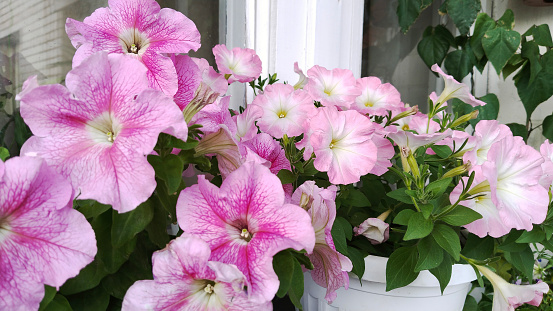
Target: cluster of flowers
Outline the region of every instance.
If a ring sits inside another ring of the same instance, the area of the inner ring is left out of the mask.
[[[152,257],[154,280],[137,281],[127,292],[122,309],[130,310],[179,308],[225,310],[269,309],[280,284],[272,263],[274,254],[286,249],[305,250],[314,268],[310,271],[315,282],[327,289],[326,300],[333,301],[337,289],[348,285],[352,262],[337,251],[330,232],[336,217],[336,186],[357,183],[365,174],[384,175],[392,165],[396,143],[403,170],[417,176],[418,166],[412,157],[419,147],[435,144],[449,145],[456,156],[466,163],[451,174],[475,173],[470,190],[460,183],[451,194],[452,207],[461,202],[481,214],[482,218],[464,227],[478,236],[503,236],[512,228],[528,230],[544,220],[550,200],[548,191],[553,180],[553,144],[543,143],[541,155],[495,121],[480,121],[471,135],[453,128],[474,117],[474,113],[454,120],[442,112],[448,99],[458,98],[474,106],[486,104],[472,97],[468,89],[436,66],[432,68],[446,80],[442,95],[430,94],[433,109],[427,116],[414,107],[406,107],[395,87],[374,77],[355,79],[350,71],[313,66],[306,75],[295,65],[300,78],[296,85],[276,83],[267,86],[241,114],[229,112],[228,83],[247,83],[261,74],[261,62],[253,50],[217,46],[213,48],[218,72],[204,60],[178,54],[199,49],[200,35],[193,23],[181,13],[160,7],[155,1],[109,0],[109,8],[100,8],[82,22],[68,19],[66,30],[77,51],[64,84],[39,86],[35,77],[27,80],[19,96],[22,117],[34,134],[20,150],[24,157],[9,159],[3,167],[0,188],[0,309],[12,309],[21,306],[36,310],[44,292],[43,284],[58,287],[93,260],[96,250],[94,233],[85,218],[72,208],[72,199],[92,199],[111,206],[120,213],[131,211],[150,197],[156,188],[155,171],[145,157],[153,152],[160,133],[167,133],[186,142],[190,124],[202,125],[196,155],[216,156],[223,182],[219,188],[200,175],[197,183],[181,191],[177,204],[177,221],[184,233]],[[291,170],[296,160],[285,150],[290,146],[319,172],[327,172],[331,186],[322,189],[310,180],[294,189],[292,184],[283,185],[277,175],[282,170]],[[527,301],[538,305],[548,286],[542,283],[528,286],[496,285],[504,294],[494,296],[494,305],[515,307]],[[354,230],[376,244],[384,242],[388,235],[387,213],[367,220]],[[494,282],[495,274],[481,266],[481,272]]]

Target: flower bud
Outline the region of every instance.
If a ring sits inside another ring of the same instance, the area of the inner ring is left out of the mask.
[[[402,112],[395,116],[388,122],[389,124],[394,122],[398,120],[409,116],[414,115],[419,112],[418,106],[412,106],[414,107],[409,107],[411,108],[407,110],[403,112]]]
[[[460,175],[466,173],[471,167],[472,166],[470,161],[466,161],[468,162],[460,166],[454,168],[445,173],[441,178],[442,179],[448,178]]]
[[[470,113],[462,116],[455,120],[453,122],[450,127],[453,128],[454,128],[464,123],[477,118],[479,114],[479,110],[475,110]]]

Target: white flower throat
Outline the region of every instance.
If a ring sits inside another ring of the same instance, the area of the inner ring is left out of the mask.
[[[149,39],[147,38],[145,34],[141,32],[134,28],[129,28],[119,34],[119,39],[124,53],[142,55],[148,47],[150,43]]]
[[[104,112],[93,120],[86,123],[85,127],[90,136],[95,142],[100,143],[107,143],[112,144],[116,141],[117,135],[122,131],[122,124],[112,115],[108,112]]]

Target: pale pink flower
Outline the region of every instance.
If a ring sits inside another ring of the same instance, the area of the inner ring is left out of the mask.
[[[540,153],[544,159],[544,163],[542,165],[543,176],[540,179],[540,184],[546,188],[546,190],[550,188],[553,182],[553,143],[550,143],[546,140],[540,147]]]
[[[177,219],[180,227],[187,233],[195,235],[208,243],[212,251],[211,260],[234,264],[245,274],[248,284],[248,293],[255,302],[272,300],[280,284],[272,266],[272,257],[278,252],[288,248],[299,250],[306,249],[308,253],[314,249],[315,237],[309,215],[298,206],[284,203],[285,197],[280,180],[263,165],[247,162],[224,179],[220,188],[208,182],[203,176],[199,176],[198,184],[182,190],[177,203]]]
[[[377,149],[377,158],[374,166],[369,173],[380,176],[387,172],[388,168],[392,166],[391,159],[395,156],[395,151],[393,146],[391,142],[385,136],[387,132],[385,128],[378,124],[373,124],[375,131],[371,139],[375,145]]]
[[[308,79],[303,72],[299,67],[298,62],[295,62],[294,65],[294,72],[299,75],[299,77],[298,81],[294,86],[294,90],[303,89],[306,84],[307,84],[308,80]]]
[[[321,102],[325,106],[333,106],[346,108],[350,108],[356,97],[360,95],[361,92],[355,87],[356,83],[353,73],[350,70],[337,68],[332,70],[329,70],[320,66],[316,65],[308,70],[309,81],[303,89],[309,92],[313,99]]]
[[[349,184],[359,181],[361,176],[365,175],[373,169],[377,160],[377,149],[372,139],[375,128],[370,120],[358,112],[353,110],[347,111],[339,111],[333,107],[324,107],[318,109],[318,113],[311,120],[310,126],[312,133],[310,136],[310,142],[316,157],[314,161],[314,165],[317,170],[324,172],[328,172],[329,181],[334,184]]]
[[[205,85],[209,87],[212,92],[217,93],[222,96],[227,92],[228,86],[228,82],[225,78],[223,74],[217,73],[212,66],[210,66],[207,60],[202,58],[191,58],[196,64],[199,68],[202,73],[202,81]]]
[[[442,132],[437,132],[430,134],[418,134],[408,131],[404,131],[400,130],[395,132],[390,132],[386,135],[391,139],[401,148],[406,148],[414,153],[419,147],[432,144],[441,141],[446,138],[451,136],[451,129],[447,129],[446,131]],[[392,127],[390,125],[387,129]]]
[[[68,279],[76,276],[83,267],[92,262],[97,251],[94,232],[84,216],[72,208],[72,188],[68,181],[48,166],[42,159],[33,157],[18,157],[7,160],[0,185],[0,310],[37,310],[44,295],[44,284],[59,288]]]
[[[443,77],[445,84],[444,89],[440,95],[434,103],[434,105],[442,105],[448,100],[453,98],[457,98],[470,105],[474,107],[477,106],[482,106],[486,104],[485,102],[476,99],[471,93],[470,87],[465,84],[458,82],[450,75],[445,74],[440,67],[435,63],[430,69]]]
[[[141,61],[148,69],[149,86],[162,91],[169,96],[173,96],[177,90],[177,75],[171,59],[162,54],[167,53],[187,53],[190,49],[197,50],[200,46],[200,35],[194,23],[180,12],[167,8],[160,9],[159,4],[153,0],[109,0],[109,8],[99,8],[82,22],[68,18],[66,24],[66,31],[73,45],[77,50],[73,59],[73,67],[77,66],[89,56],[99,51],[131,55]]]
[[[466,162],[470,161],[474,165],[480,165],[486,161],[488,152],[492,144],[503,139],[504,137],[513,136],[509,128],[495,120],[480,120],[475,127],[473,136],[475,137],[474,147],[463,155],[463,161]]]
[[[134,59],[120,55],[102,52],[92,56],[68,73],[66,80],[67,88],[60,85],[48,85],[37,87],[21,97],[21,114],[35,136],[31,137],[22,148],[22,154],[33,152],[46,159],[47,163],[69,179],[80,199],[93,199],[105,204],[109,204],[120,212],[130,211],[146,200],[152,193],[156,186],[154,171],[144,155],[151,154],[160,133],[172,125],[179,129],[177,137],[187,137],[187,127],[181,112],[172,100],[161,92],[148,88],[146,69],[141,63]]]
[[[347,272],[352,270],[352,263],[348,258],[337,251],[332,239],[331,230],[336,217],[336,208],[335,201],[337,188],[333,185],[326,189],[317,187],[314,181],[307,181],[298,187],[292,196],[291,203],[299,205],[307,211],[311,217],[311,223],[315,231],[316,242],[312,253],[307,254],[314,267],[311,271],[311,275],[315,283],[327,289],[325,299],[330,303],[337,297],[336,290],[343,286],[347,289],[349,285],[349,277]]]
[[[201,239],[184,234],[169,243],[165,249],[155,252],[152,257],[154,280],[143,280],[135,282],[128,290],[124,298],[122,310],[208,310],[212,311],[241,310],[272,310],[271,303],[255,304],[247,301],[247,295],[244,289],[246,280],[242,272],[234,265],[209,260],[211,252],[208,244]]]
[[[198,144],[195,148],[196,156],[206,155],[210,156],[214,155],[217,157],[219,170],[223,178],[238,168],[242,163],[242,154],[240,150],[240,144],[236,139],[234,134],[224,125],[220,125],[219,129],[215,132],[211,132],[201,138]]]
[[[300,90],[295,90],[291,85],[278,83],[267,86],[262,93],[255,97],[251,105],[257,106],[262,109],[263,113],[257,123],[262,132],[267,133],[276,138],[282,138],[285,134],[291,137],[301,135],[303,132],[302,121],[315,113],[315,107],[312,99],[307,92]]]
[[[461,157],[467,152],[471,150],[475,147],[477,139],[466,132],[454,130],[453,129],[451,137],[447,137],[442,140],[435,143],[435,145],[445,145],[449,147],[452,151],[456,152],[456,157]],[[436,154],[430,147],[427,151],[428,154]],[[460,149],[463,144],[465,144],[463,148]]]
[[[220,129],[222,125],[226,126],[229,132],[233,137],[236,135],[237,129],[235,121],[233,120],[229,110],[230,96],[216,98],[215,102],[204,107],[197,113],[194,116],[191,120],[191,124],[197,124],[202,125],[201,130],[205,135],[216,132]]]
[[[238,139],[242,141],[251,139],[258,133],[258,129],[255,122],[261,117],[263,113],[262,109],[258,106],[254,105],[248,105],[244,111],[240,114],[236,115],[232,117],[236,123],[237,131],[236,135]]]
[[[518,307],[526,303],[535,306],[539,306],[543,298],[543,294],[549,293],[549,286],[545,283],[541,281],[535,284],[529,285],[517,285],[509,283],[486,267],[477,265],[476,268],[492,283],[494,291],[492,311],[513,311]]]
[[[359,226],[354,228],[355,235],[363,235],[374,245],[380,244],[388,240],[389,236],[389,224],[384,221],[389,215],[391,210],[388,210],[376,218],[369,218],[364,221]]]
[[[502,219],[506,226],[520,230],[532,230],[534,224],[538,224],[544,221],[547,213],[549,201],[548,191],[539,184],[542,173],[541,165],[544,161],[540,153],[531,147],[526,145],[521,137],[508,136],[493,144],[488,152],[487,161],[482,164],[482,174],[490,186],[492,202],[498,207]]]
[[[286,158],[284,149],[281,146],[279,142],[274,139],[269,135],[265,133],[260,133],[249,140],[243,141],[241,145],[246,148],[255,153],[265,160],[269,161],[270,165],[269,168],[272,173],[276,175],[282,169],[291,170],[291,166],[289,160]],[[246,154],[245,150],[242,154]]]
[[[219,72],[223,74],[228,78],[228,82],[232,83],[237,81],[243,83],[252,81],[260,76],[262,69],[262,64],[260,59],[257,55],[254,50],[246,48],[239,48],[237,47],[230,50],[223,44],[214,46],[213,51]]]
[[[389,83],[382,83],[378,77],[364,77],[356,80],[356,86],[362,93],[355,100],[355,101],[350,108],[358,111],[363,114],[366,114],[382,116],[386,116],[389,111],[395,110],[404,106],[401,100],[400,94],[394,86]]]

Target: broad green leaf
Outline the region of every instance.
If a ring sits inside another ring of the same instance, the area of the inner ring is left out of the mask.
[[[54,298],[57,292],[57,290],[53,287],[46,285],[45,286],[45,293],[43,298],[39,306],[39,311],[41,311],[45,310],[48,305]]]
[[[444,252],[442,248],[438,245],[432,236],[427,236],[419,241],[417,245],[419,256],[415,269],[415,271],[419,271],[432,269],[438,267],[442,261]]]
[[[533,26],[532,31],[532,35],[534,39],[535,42],[539,45],[549,47],[553,47],[553,42],[550,30],[548,24],[544,24],[537,26]]]
[[[443,292],[449,283],[449,282],[451,278],[452,271],[452,267],[453,263],[450,256],[446,254],[444,254],[444,258],[439,266],[433,269],[429,270],[438,280],[440,284],[440,288],[443,295]]]
[[[20,114],[20,110],[18,108],[14,113],[14,135],[15,141],[18,147],[18,149],[20,149],[22,145],[26,142],[26,140],[32,136],[32,133],[30,129],[25,123]],[[13,155],[17,157],[18,154]]]
[[[335,221],[332,227],[331,232],[332,237],[337,251],[345,255],[347,255],[347,249],[346,234],[340,222]]]
[[[506,64],[507,62],[515,53],[519,46],[522,38],[518,32],[499,27],[487,31],[482,39],[482,45],[488,59],[492,64],[496,70],[497,74],[499,75],[502,69]]]
[[[152,221],[154,213],[152,204],[150,200],[149,200],[139,205],[135,210],[120,214],[116,211],[113,211],[113,215],[111,231],[111,243],[114,248],[119,248],[132,239],[140,232],[145,229],[148,224]]]
[[[515,24],[514,15],[513,11],[511,9],[507,9],[504,13],[501,18],[497,20],[497,25],[498,27],[502,27],[509,30],[512,30]]]
[[[494,253],[494,249],[495,243],[492,237],[488,236],[481,238],[471,233],[469,233],[468,237],[462,252],[466,257],[478,260],[484,260],[493,257]]]
[[[416,246],[411,246],[409,247],[401,247],[395,250],[389,257],[386,267],[386,291],[388,291],[408,285],[416,279],[419,273],[414,271],[418,260],[418,252]]]
[[[515,123],[510,123],[506,124],[510,129],[514,136],[519,136],[521,137],[526,141],[528,137],[528,132],[525,126],[521,124]]]
[[[420,204],[419,207],[425,219],[428,219],[432,213],[434,209],[434,205],[433,205],[429,203],[425,204]]]
[[[434,64],[441,65],[450,47],[454,40],[454,38],[450,31],[442,25],[435,26],[437,27],[428,26],[424,32],[422,40],[417,44],[417,50],[421,58],[429,68]]]
[[[482,46],[482,39],[485,33],[489,30],[495,28],[496,24],[494,20],[485,13],[479,13],[476,18],[474,30],[473,34],[470,38],[470,43],[472,50],[478,60],[482,59],[486,55]]]
[[[292,183],[296,181],[296,176],[289,170],[285,169],[281,169],[277,174],[277,176],[281,181],[282,184],[288,184]]]
[[[414,22],[416,21],[422,11],[428,7],[432,2],[434,0],[399,0],[397,9],[396,13],[397,13],[399,25],[403,33],[406,33]]]
[[[478,304],[473,296],[469,295],[467,295],[464,306],[462,310],[463,311],[478,311]]]
[[[534,257],[531,249],[528,244],[522,244],[525,246],[523,250],[519,252],[505,252],[504,255],[505,259],[510,263],[517,269],[523,273],[528,279],[532,279],[533,275]]]
[[[446,145],[432,145],[431,148],[440,158],[444,159],[448,157],[452,154],[452,151],[450,147]]]
[[[74,207],[80,212],[88,219],[96,217],[102,214],[106,211],[112,207],[109,205],[102,204],[96,201],[92,200],[78,200],[74,202]]]
[[[460,255],[461,247],[459,237],[457,233],[453,229],[447,225],[440,224],[436,224],[432,233],[432,235],[438,244],[446,251],[457,261],[460,259]]]
[[[89,311],[106,310],[108,306],[110,299],[110,295],[104,290],[102,286],[99,286],[87,291],[66,297],[71,306],[74,310],[85,311]]]
[[[106,269],[109,273],[115,273],[128,258],[135,248],[136,242],[136,237],[125,243],[120,247],[116,247],[112,246],[112,238],[111,234],[112,220],[112,211],[108,209],[108,211],[97,217],[91,222],[92,227],[95,231],[98,248],[98,251],[95,260],[100,260],[104,265]]]
[[[182,181],[182,173],[184,169],[184,163],[182,159],[178,156],[174,154],[170,154],[162,158],[161,156],[152,155],[148,155],[147,159],[154,169],[156,176],[166,182],[167,186],[167,190],[169,194],[175,193],[178,189]]]
[[[348,198],[348,203],[355,207],[367,207],[371,206],[371,203],[369,199],[365,196],[361,190],[353,189],[355,190],[350,191]]]
[[[348,246],[348,255],[347,257],[351,260],[353,267],[351,271],[353,273],[358,276],[359,279],[361,279],[365,271],[365,263],[364,258],[365,258],[357,248],[350,246]]]
[[[294,270],[294,258],[289,250],[283,250],[276,254],[273,258],[273,268],[275,272],[278,277],[280,283],[279,288],[276,295],[281,298],[285,296],[289,289],[291,284]]]
[[[415,213],[415,211],[410,209],[404,209],[397,214],[393,221],[393,223],[406,226],[408,224],[409,220]]]
[[[519,54],[514,54],[509,60],[502,70],[503,78],[505,79],[511,74],[516,71],[527,62],[527,60],[522,58],[523,57]]]
[[[447,10],[448,14],[451,18],[459,30],[462,35],[468,34],[470,27],[476,19],[478,13],[481,9],[481,5],[480,0],[449,0],[447,4]]]
[[[542,68],[537,75],[532,83],[530,83],[531,75],[531,68],[528,64],[524,65],[514,77],[515,84],[519,96],[525,108],[527,114],[527,118],[530,118],[538,105],[550,98],[553,94],[553,84],[550,82],[553,81],[553,51],[550,50],[541,57],[540,64]]]
[[[516,243],[538,243],[542,242],[545,238],[545,233],[540,226],[534,226],[534,229],[530,231],[524,231],[520,237],[516,240]]]
[[[474,127],[480,120],[495,120],[497,119],[500,107],[499,101],[496,95],[492,93],[489,93],[478,99],[486,103],[486,105],[482,106],[478,106],[474,108],[470,108],[480,110],[477,118],[468,122]]]
[[[386,197],[386,193],[387,191],[382,182],[380,178],[374,175],[368,175],[361,177],[361,179],[363,186],[361,190],[365,195],[369,199],[372,206],[376,206],[379,204],[380,200]]]
[[[539,72],[541,71],[542,67],[540,63],[540,56],[539,47],[537,43],[532,41],[522,43],[521,48],[521,56],[529,60],[530,66],[530,77],[529,84],[532,84]]]
[[[409,204],[413,204],[412,198],[405,192],[408,189],[404,188],[400,188],[386,193],[386,195],[398,201]]]
[[[543,136],[553,142],[553,114],[548,116],[544,119],[544,120],[542,124],[543,130]]]
[[[160,249],[164,248],[170,241],[171,239],[167,231],[167,226],[169,222],[169,214],[163,207],[156,196],[151,198],[151,200],[154,214],[152,220],[146,228],[147,233],[150,240]]]
[[[303,271],[298,261],[294,259],[295,263],[293,269],[293,273],[290,286],[288,293],[290,299],[294,306],[300,310],[303,310],[300,300],[303,295],[304,291],[304,282]]]
[[[68,295],[78,293],[95,287],[99,285],[101,280],[110,273],[105,269],[104,265],[98,258],[94,258],[96,259],[91,263],[81,270],[77,276],[66,281],[59,291],[65,295]]]
[[[469,208],[459,205],[452,210],[452,211],[445,215],[439,219],[451,225],[456,226],[463,226],[472,222],[478,219],[480,219],[483,217],[479,213]]]
[[[408,222],[407,229],[405,234],[404,239],[405,240],[419,239],[427,236],[431,233],[434,227],[433,221],[429,219],[425,219],[424,215],[421,213],[414,213],[410,218]]]
[[[60,294],[56,294],[53,300],[48,304],[44,310],[45,311],[70,311],[74,310],[71,307],[71,306],[67,300],[64,296]]]
[[[445,59],[444,64],[446,70],[448,74],[452,75],[457,81],[460,81],[470,73],[471,73],[473,68],[477,61],[474,54],[470,48],[453,51],[448,54]],[[465,47],[469,47],[468,43]]]
[[[351,240],[352,239],[353,231],[352,225],[344,218],[340,216],[337,216],[335,220],[334,225],[338,225],[341,226],[342,230],[344,233],[344,235],[347,240]]]
[[[9,157],[10,156],[9,151],[9,150],[3,147],[0,147],[0,159],[5,162]]]
[[[450,184],[451,184],[452,178],[443,178],[430,183],[425,188],[425,192],[433,194],[431,198],[436,198],[442,195]]]

